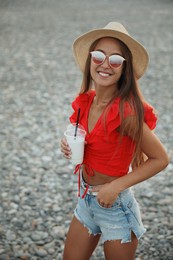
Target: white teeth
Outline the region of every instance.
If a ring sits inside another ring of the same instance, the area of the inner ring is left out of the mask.
[[[106,77],[110,75],[111,74],[100,72],[99,73],[100,75],[104,77]]]

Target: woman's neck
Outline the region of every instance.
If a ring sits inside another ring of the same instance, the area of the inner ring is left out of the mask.
[[[94,100],[96,105],[105,105],[109,103],[112,99],[113,98],[115,97],[117,91],[114,87],[114,89],[110,88],[112,89],[107,88],[107,90],[104,86],[104,89],[98,88],[97,87],[95,88],[96,94],[95,98]]]

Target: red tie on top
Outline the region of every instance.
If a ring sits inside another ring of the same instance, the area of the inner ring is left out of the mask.
[[[93,176],[94,176],[94,171],[89,165],[85,165],[86,172],[88,176],[89,177],[87,181],[87,185],[85,190],[82,196],[82,200],[86,195],[89,187],[88,181],[89,183],[89,178]],[[83,164],[77,164],[75,167],[74,174],[78,174],[78,197],[80,197],[80,185],[81,187],[80,178],[80,173],[82,165]]]

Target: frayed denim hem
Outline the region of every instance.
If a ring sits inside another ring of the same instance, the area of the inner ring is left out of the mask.
[[[99,232],[93,233],[91,229],[81,220],[76,211],[74,214],[74,215],[76,218],[88,231],[89,237],[90,235],[97,236],[95,235],[100,235],[103,233]]]
[[[121,241],[121,244],[129,243],[132,242],[131,237],[131,234],[130,236],[130,237],[126,239],[127,238],[116,238],[104,239],[102,236],[102,244],[106,243],[104,242],[113,241]],[[137,239],[139,241],[144,234],[146,233],[146,229],[144,229],[142,233],[139,235],[138,235],[132,230],[131,229],[131,233],[132,235],[132,231],[133,232]]]

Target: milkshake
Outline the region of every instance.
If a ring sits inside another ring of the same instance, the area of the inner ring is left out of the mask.
[[[71,160],[72,164],[77,165],[77,164],[81,164],[83,161],[84,151],[84,147],[86,131],[84,130],[83,126],[79,124],[77,128],[77,131],[75,131],[76,127],[76,124],[72,124],[68,126],[66,131],[65,131],[64,135],[66,138],[68,144],[71,149],[72,154],[71,156]]]

